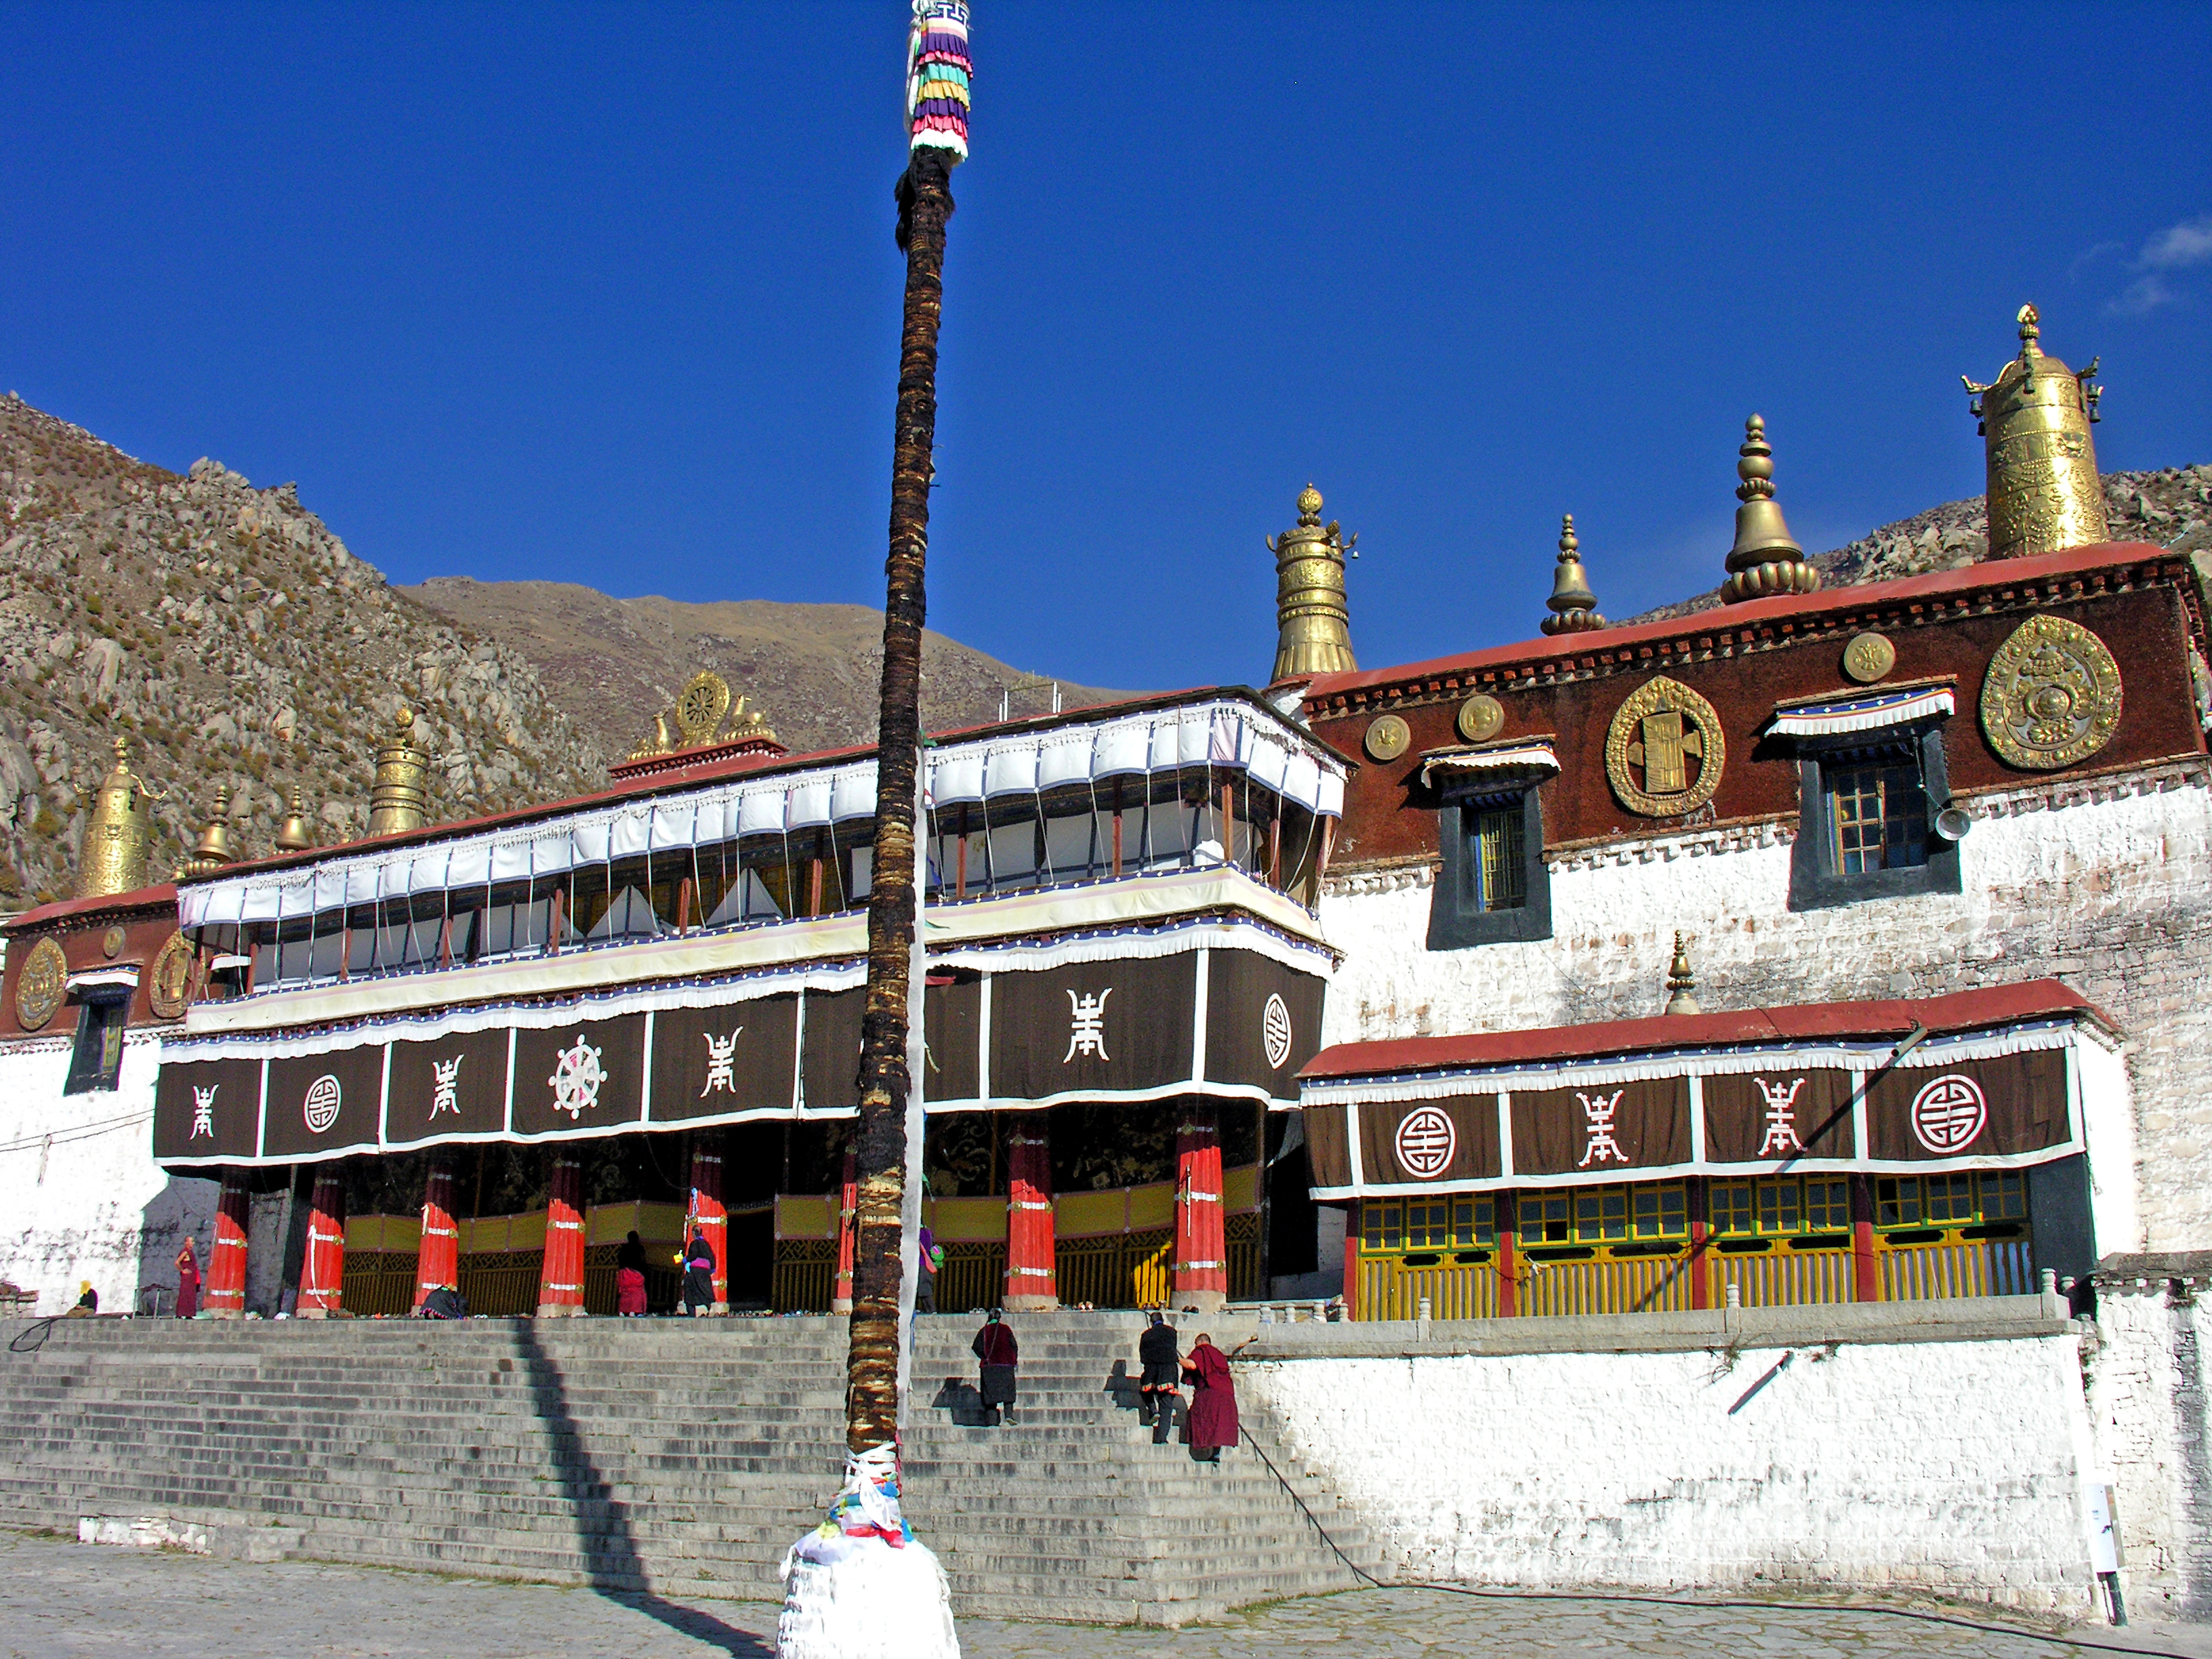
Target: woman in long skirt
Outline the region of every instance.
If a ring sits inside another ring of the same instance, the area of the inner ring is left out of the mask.
[[[1012,1332],[1002,1322],[1001,1313],[994,1309],[970,1345],[980,1364],[979,1387],[986,1410],[996,1408],[1003,1413],[1000,1420],[1011,1421],[1011,1413],[1016,1402],[1018,1344]]]

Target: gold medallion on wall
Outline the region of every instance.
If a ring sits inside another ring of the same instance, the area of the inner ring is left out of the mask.
[[[149,974],[149,1000],[153,1012],[161,1018],[181,1018],[187,1005],[194,950],[180,931],[171,934],[154,959]]]
[[[52,937],[41,939],[30,951],[18,980],[15,996],[15,1013],[19,1026],[27,1030],[40,1029],[50,1021],[60,1006],[66,988],[67,964],[63,950]]]
[[[1979,702],[1979,720],[1988,742],[2003,761],[2017,768],[2047,771],[2074,764],[2105,748],[2116,730],[2123,708],[2123,685],[2116,661],[2101,640],[2079,623],[2052,616],[2038,616],[2023,623],[1996,651],[1984,678]]]
[[[1504,724],[1504,710],[1498,700],[1486,694],[1478,693],[1467,698],[1460,707],[1455,718],[1456,729],[1462,738],[1470,744],[1485,742],[1498,735]]]
[[[1693,690],[1662,675],[1635,690],[1614,714],[1606,744],[1607,775],[1618,800],[1631,811],[1650,817],[1682,815],[1705,805],[1717,791],[1725,765],[1725,741],[1714,706]]]
[[[1378,762],[1389,763],[1404,754],[1410,746],[1412,739],[1409,725],[1402,717],[1394,714],[1384,714],[1370,723],[1364,735],[1364,745],[1370,757]]]

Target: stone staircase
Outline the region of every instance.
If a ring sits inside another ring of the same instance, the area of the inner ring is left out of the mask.
[[[666,1594],[780,1597],[775,1570],[785,1547],[821,1518],[842,1468],[844,1322],[805,1317],[720,1321],[252,1322],[60,1321],[39,1335],[27,1322],[0,1322],[0,1522],[75,1530],[82,1516],[155,1516],[228,1536],[227,1553],[299,1556]],[[974,1391],[970,1316],[921,1320],[906,1464],[908,1513],[951,1575],[956,1614],[1172,1625],[1216,1616],[1244,1602],[1348,1588],[1355,1578],[1248,1445],[1204,1465],[1136,1425],[1133,1387],[1137,1315],[1066,1313],[1019,1316],[1022,1401],[1011,1425],[985,1425]],[[1303,1503],[1349,1556],[1370,1565],[1366,1536],[1247,1406],[1246,1423]]]

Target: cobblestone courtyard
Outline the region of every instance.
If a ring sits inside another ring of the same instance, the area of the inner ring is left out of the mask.
[[[142,1659],[447,1659],[459,1653],[477,1659],[765,1659],[773,1653],[774,1605],[737,1601],[652,1602],[570,1589],[292,1562],[252,1565],[0,1532],[0,1659],[82,1659],[83,1656],[129,1654]],[[2088,1633],[2094,1643],[2014,1637],[1868,1611],[1781,1605],[1754,1608],[1463,1596],[1415,1589],[1327,1596],[1261,1608],[1231,1624],[1172,1632],[973,1620],[961,1626],[963,1653],[975,1659],[1310,1659],[1481,1653],[1487,1659],[1600,1654],[1790,1656],[1790,1659],[2062,1659],[2119,1650],[2212,1659],[2212,1629],[2173,1626]]]

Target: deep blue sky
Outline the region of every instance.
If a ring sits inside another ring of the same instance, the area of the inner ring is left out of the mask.
[[[1956,376],[1990,379],[2013,348],[2012,313],[2032,296],[2057,355],[2105,358],[2107,469],[2212,459],[2212,8],[1868,8],[1081,5],[977,0],[975,158],[956,175],[931,578],[933,624],[1024,667],[1122,688],[1261,678],[1273,648],[1271,533],[1310,477],[1364,548],[1352,584],[1355,643],[1370,666],[1528,635],[1547,592],[1559,513],[1574,511],[1601,601],[1618,616],[1709,586],[1721,574],[1743,416],[1766,415],[1790,522],[1813,550],[1981,486],[1980,448]],[[571,578],[621,594],[880,601],[902,264],[890,242],[905,6],[877,0],[820,7],[9,7],[1,149],[0,385],[166,466],[210,453],[264,484],[283,482],[396,581],[444,574]]]

